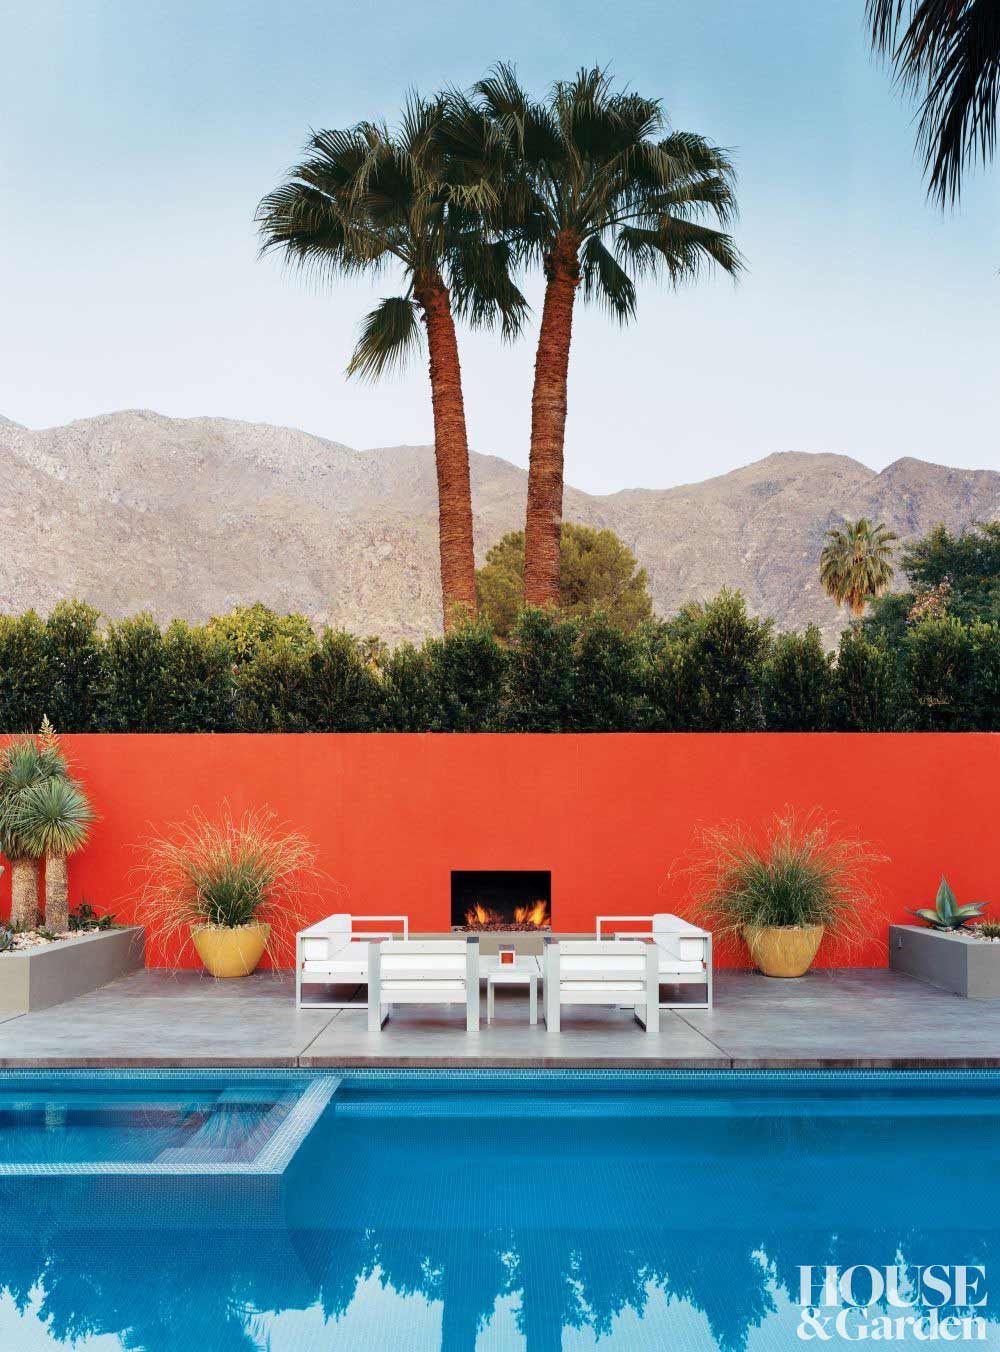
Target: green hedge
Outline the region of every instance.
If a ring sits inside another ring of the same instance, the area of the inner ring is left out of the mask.
[[[907,628],[899,643],[855,626],[844,632],[836,654],[827,653],[814,626],[799,634],[775,634],[770,623],[751,616],[739,593],[723,592],[709,603],[689,606],[671,621],[645,623],[629,635],[601,617],[570,621],[532,609],[521,613],[508,643],[501,643],[482,624],[463,627],[444,638],[394,649],[329,630],[317,637],[302,617],[279,617],[257,605],[198,627],[175,621],[163,631],[147,613],[100,627],[98,612],[81,602],[62,602],[48,615],[0,616],[0,732],[12,733],[37,728],[44,714],[63,732],[393,731],[479,732],[1000,730],[1000,625],[933,616]]]

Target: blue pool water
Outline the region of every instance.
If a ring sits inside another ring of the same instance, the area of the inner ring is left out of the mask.
[[[74,1347],[82,1352],[355,1352],[579,1352],[594,1348],[617,1352],[772,1352],[804,1346],[839,1348],[860,1341],[922,1348],[928,1341],[1000,1349],[1000,1132],[1000,1074],[983,1073],[353,1073],[334,1076],[220,1073],[0,1075],[0,1352]],[[803,1265],[822,1277],[826,1267],[855,1270],[847,1290],[863,1308],[875,1273],[894,1272],[900,1289],[860,1310],[820,1303],[804,1325],[799,1301]],[[968,1289],[956,1300],[956,1269],[963,1269]]]

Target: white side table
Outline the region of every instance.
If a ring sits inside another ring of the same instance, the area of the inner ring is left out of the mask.
[[[492,1022],[494,1011],[494,986],[499,985],[527,985],[529,996],[529,1024],[537,1025],[538,993],[538,982],[540,974],[540,964],[536,957],[525,955],[518,955],[513,963],[502,964],[498,956],[481,959],[480,970],[487,980],[487,1024]]]

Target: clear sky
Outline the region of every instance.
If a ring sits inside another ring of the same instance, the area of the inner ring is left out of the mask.
[[[123,407],[148,407],[175,416],[209,414],[295,425],[359,448],[431,440],[429,391],[423,366],[380,386],[351,383],[342,376],[359,318],[389,283],[339,285],[321,292],[255,256],[254,206],[296,158],[309,129],[394,114],[406,90],[470,83],[500,58],[516,62],[523,81],[537,91],[583,64],[608,63],[621,80],[663,100],[672,122],[731,148],[738,167],[741,216],[735,231],[750,268],[738,287],[722,279],[676,293],[649,284],[641,290],[638,321],[623,331],[596,310],[580,314],[573,339],[566,479],[592,491],[664,486],[707,477],[776,450],[838,451],[879,467],[907,454],[961,466],[1000,468],[997,408],[1000,290],[1000,169],[973,175],[959,212],[945,215],[927,203],[912,146],[912,115],[866,47],[862,0],[635,0],[624,6],[596,0],[429,0],[356,4],[314,0],[0,0],[5,60],[0,92],[0,414],[40,427]],[[471,445],[526,465],[535,327],[506,351],[490,336],[461,335]],[[538,309],[539,282],[529,278],[527,290]]]

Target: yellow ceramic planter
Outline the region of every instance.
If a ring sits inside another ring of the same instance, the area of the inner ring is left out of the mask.
[[[264,923],[239,927],[203,926],[192,929],[192,939],[199,956],[208,972],[215,977],[224,978],[243,977],[253,972],[261,960],[269,937],[270,927]]]
[[[753,961],[763,974],[770,977],[787,978],[801,977],[807,972],[815,957],[824,933],[823,925],[801,927],[747,927],[743,932]]]

